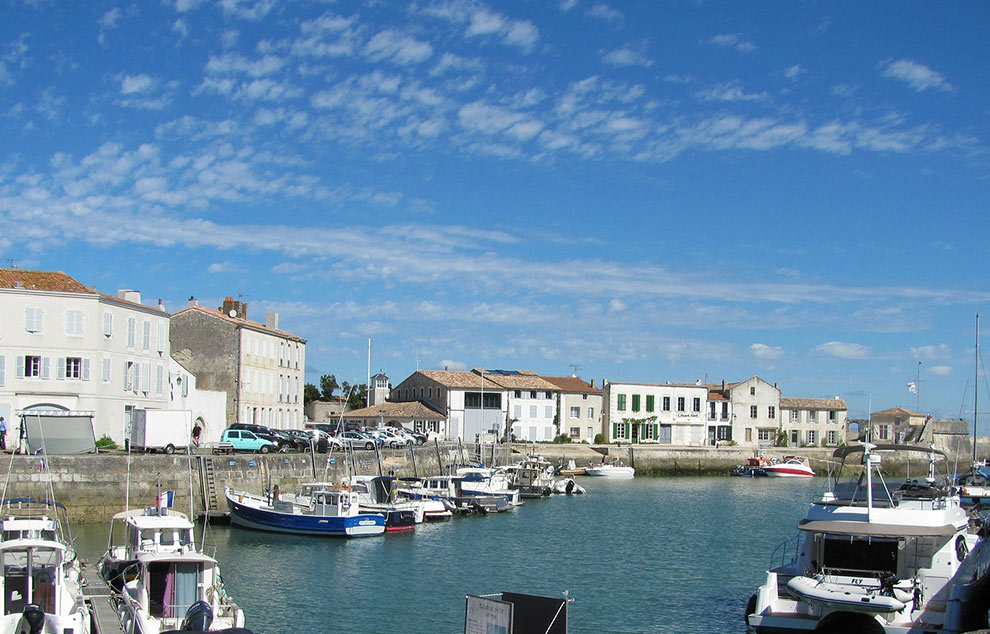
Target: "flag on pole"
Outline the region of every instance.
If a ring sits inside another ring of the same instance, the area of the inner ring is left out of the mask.
[[[158,495],[157,504],[155,505],[159,508],[172,508],[174,499],[174,495],[175,491],[169,490],[170,491],[165,491]]]
[[[912,393],[917,394],[918,392],[917,386],[916,382],[912,381],[907,383],[908,390]]]

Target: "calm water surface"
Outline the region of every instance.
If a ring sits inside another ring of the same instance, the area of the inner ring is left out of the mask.
[[[574,601],[569,608],[569,633],[673,633],[682,634],[745,633],[743,614],[746,602],[763,578],[773,547],[793,534],[810,501],[822,492],[826,479],[689,478],[579,479],[589,494],[530,501],[509,513],[420,525],[411,533],[355,540],[276,535],[232,527],[210,526],[206,542],[215,549],[229,591],[246,612],[248,626],[258,634],[342,632],[355,633],[399,632],[442,634],[463,632],[465,595],[511,591],[559,597],[566,590]],[[106,526],[89,524],[74,527],[80,555],[96,561],[106,545]]]

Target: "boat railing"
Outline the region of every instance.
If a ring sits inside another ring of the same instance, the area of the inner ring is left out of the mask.
[[[775,570],[795,561],[797,557],[800,539],[800,535],[795,535],[785,539],[775,547],[771,554],[769,566],[768,570]]]

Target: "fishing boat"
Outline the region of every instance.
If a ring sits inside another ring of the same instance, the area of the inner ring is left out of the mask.
[[[350,537],[366,537],[384,534],[385,528],[385,516],[381,513],[365,513],[360,510],[359,496],[347,485],[312,490],[307,507],[294,501],[282,500],[275,490],[264,496],[242,491],[234,491],[226,486],[224,490],[233,524],[252,529],[296,534]]]
[[[218,562],[201,551],[194,538],[194,525],[186,515],[171,508],[172,492],[160,492],[155,507],[121,511],[112,517],[107,550],[98,563],[99,573],[112,592],[111,604],[116,609],[124,634],[156,634],[166,631],[194,629],[211,632],[244,632],[245,614],[227,594],[222,579]]]
[[[549,497],[553,491],[555,481],[554,474],[555,469],[551,463],[539,456],[528,456],[516,464],[505,467],[505,471],[509,477],[509,487],[518,490],[521,497],[526,498],[534,498]]]
[[[597,465],[593,465],[585,468],[585,475],[599,477],[624,478],[633,478],[635,475],[635,469],[620,462],[614,462],[610,463],[604,463]]]
[[[878,445],[868,444],[837,448],[833,456],[841,461],[838,484],[812,504],[798,527],[805,537],[781,543],[770,559],[780,563],[768,571],[764,582],[750,599],[746,612],[747,624],[759,634],[799,631],[900,634],[917,633],[947,634],[985,627],[990,597],[990,550],[986,539],[971,528],[969,519],[947,477],[935,474],[938,463],[945,462],[945,453],[917,445]],[[887,483],[879,471],[884,457],[889,455],[927,457],[929,466],[926,479]]]
[[[787,456],[782,459],[763,466],[764,473],[770,477],[814,477],[815,473],[811,466],[807,457],[801,456]]]
[[[91,627],[90,612],[81,590],[81,569],[70,540],[63,529],[64,506],[48,500],[37,501],[33,498],[16,498],[2,501],[2,540],[0,544],[0,559],[3,563],[3,574],[0,580],[0,590],[4,598],[3,615],[0,619],[0,632],[7,634],[35,633],[42,634],[89,634]]]
[[[492,468],[488,467],[461,467],[456,469],[457,486],[462,496],[499,496],[505,498],[510,505],[520,505],[522,496],[519,489],[514,486],[512,477],[507,469],[503,467]]]
[[[403,494],[413,499],[429,498],[442,500],[454,514],[483,514],[507,511],[516,506],[509,500],[518,497],[518,492],[496,493],[479,493],[476,487],[477,479],[455,475],[435,475],[419,479],[404,479],[400,489]],[[465,483],[470,483],[467,491],[463,488]]]

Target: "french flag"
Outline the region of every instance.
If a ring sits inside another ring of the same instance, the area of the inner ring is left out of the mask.
[[[175,491],[169,490],[162,493],[158,495],[156,502],[156,506],[159,508],[172,508],[173,504]]]

